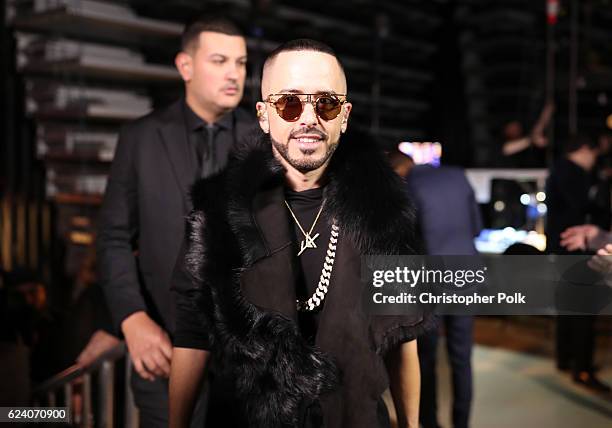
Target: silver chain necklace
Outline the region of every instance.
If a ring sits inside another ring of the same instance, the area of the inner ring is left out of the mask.
[[[328,291],[335,258],[339,234],[339,227],[333,222],[331,229],[330,238],[326,255],[318,285],[312,296],[308,300],[304,301],[296,300],[298,311],[303,312],[312,311],[322,304]]]

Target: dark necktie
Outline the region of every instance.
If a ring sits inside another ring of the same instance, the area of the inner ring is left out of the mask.
[[[217,128],[215,124],[209,124],[200,128],[198,142],[196,145],[196,151],[198,159],[199,169],[199,178],[207,177],[215,172],[216,163],[216,153],[214,139]]]

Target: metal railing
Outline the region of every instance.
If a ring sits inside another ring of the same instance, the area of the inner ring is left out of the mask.
[[[130,359],[127,355],[125,343],[122,343],[104,353],[87,366],[74,365],[45,381],[33,390],[34,405],[61,406],[68,407],[72,413],[71,418],[72,425],[87,428],[97,427],[112,428],[117,425],[127,428],[138,428],[138,411],[135,405],[130,383],[130,377],[132,369]],[[124,403],[123,422],[115,424],[115,373],[116,363],[125,357]],[[92,380],[96,374],[97,392],[97,399],[95,404],[92,399]],[[77,389],[81,397],[80,406],[74,406],[74,394]],[[62,400],[58,400],[60,396]]]

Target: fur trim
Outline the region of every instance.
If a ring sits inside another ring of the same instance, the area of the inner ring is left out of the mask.
[[[426,314],[424,318],[417,324],[410,326],[399,325],[396,327],[387,331],[380,344],[377,345],[376,352],[378,355],[385,356],[390,350],[395,348],[401,344],[415,339],[422,334],[426,332],[432,331],[438,328],[438,319],[430,314]]]
[[[415,248],[408,245],[417,241],[414,226],[416,222],[415,212],[406,194],[402,181],[390,167],[381,150],[370,141],[363,138],[352,138],[348,135],[340,143],[330,162],[328,169],[329,184],[325,188],[327,220],[336,219],[345,233],[349,235],[362,254],[415,254]],[[273,155],[269,138],[265,133],[256,138],[245,142],[235,150],[228,172],[228,190],[238,193],[229,202],[230,214],[234,224],[232,228],[243,241],[241,247],[246,261],[253,261],[254,252],[263,253],[264,249],[252,250],[252,233],[255,229],[250,205],[256,193],[267,187],[276,185],[284,181],[284,168]]]
[[[414,227],[416,216],[408,200],[400,178],[390,167],[382,152],[369,141],[362,139],[356,139],[340,143],[329,165],[329,184],[325,190],[326,203],[332,217],[337,219],[342,228],[353,240],[363,255],[375,254],[380,255],[403,254],[415,254],[415,250],[407,244],[415,241]]]

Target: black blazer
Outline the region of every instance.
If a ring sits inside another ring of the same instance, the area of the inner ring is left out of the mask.
[[[192,206],[188,193],[196,175],[197,164],[193,161],[187,138],[183,108],[184,99],[122,127],[99,219],[97,243],[97,250],[100,281],[110,308],[115,328],[120,333],[120,323],[133,312],[144,310],[170,333],[174,330],[174,302],[170,287],[172,273],[183,237],[185,218]],[[242,109],[233,111],[236,141],[242,138],[256,125],[252,117]]]

